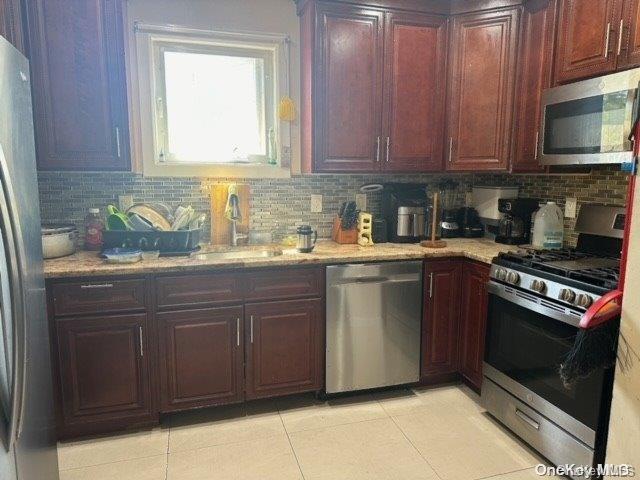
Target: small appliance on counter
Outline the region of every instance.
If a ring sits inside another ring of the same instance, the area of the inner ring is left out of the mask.
[[[539,208],[540,201],[536,199],[514,198],[516,199],[499,199],[498,204],[498,209],[500,213],[504,214],[503,218],[499,221],[498,234],[494,240],[498,243],[513,245],[520,245],[529,244],[531,239],[531,221],[533,213]]]
[[[484,229],[477,210],[472,207],[461,207],[458,212],[458,221],[460,228],[460,233],[462,237],[469,238],[478,238],[484,236]]]
[[[428,213],[431,211],[430,204],[427,194],[427,184],[420,184],[385,184],[383,192],[383,215],[387,222],[388,241],[396,243],[416,243],[427,238]]]
[[[388,243],[388,232],[387,223],[386,219],[382,218],[374,217],[373,222],[373,243]]]
[[[310,253],[314,248],[316,244],[317,240],[317,231],[315,231],[308,225],[303,225],[297,228],[297,241],[296,248],[298,252],[303,253]]]
[[[456,205],[457,201],[457,183],[450,180],[446,180],[440,184],[442,204],[441,234],[442,238],[455,238],[460,236],[460,227],[458,213],[458,209]]]
[[[485,225],[485,237],[494,239],[499,232],[499,221],[503,218],[504,214],[499,211],[498,206],[499,199],[518,198],[518,187],[474,186],[472,190],[472,199],[470,205],[477,210],[480,220]]]

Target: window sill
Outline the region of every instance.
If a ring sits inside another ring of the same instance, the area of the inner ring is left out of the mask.
[[[213,177],[236,178],[291,178],[291,173],[290,168],[270,165],[242,164],[208,165],[196,166],[174,165],[166,165],[148,164],[146,161],[143,167],[143,175],[151,177]]]

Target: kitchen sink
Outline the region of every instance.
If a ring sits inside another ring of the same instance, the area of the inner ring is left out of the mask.
[[[283,254],[283,250],[271,249],[243,249],[239,250],[232,250],[216,251],[197,253],[190,256],[197,260],[229,260],[244,259],[265,258],[269,258],[279,256]]]

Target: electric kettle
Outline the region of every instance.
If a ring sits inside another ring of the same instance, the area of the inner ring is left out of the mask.
[[[303,225],[297,228],[297,232],[298,236],[296,248],[298,252],[305,253],[310,253],[314,248],[316,244],[317,240],[317,231],[312,230],[312,228],[308,225]]]

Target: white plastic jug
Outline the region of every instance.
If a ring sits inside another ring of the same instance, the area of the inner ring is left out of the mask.
[[[563,213],[559,206],[554,202],[547,202],[547,204],[541,207],[535,214],[532,242],[533,247],[548,249],[560,249],[563,245],[564,228]]]

